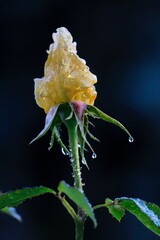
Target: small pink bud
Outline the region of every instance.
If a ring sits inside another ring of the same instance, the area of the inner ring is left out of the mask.
[[[85,111],[86,107],[86,103],[81,101],[73,101],[69,103],[72,109],[72,110],[74,113],[76,117],[76,118],[79,125],[82,119],[82,117]]]

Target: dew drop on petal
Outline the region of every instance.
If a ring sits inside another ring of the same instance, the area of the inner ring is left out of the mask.
[[[97,158],[97,154],[95,153],[93,153],[92,156],[93,159]]]
[[[131,144],[134,140],[134,139],[131,135],[128,140]]]

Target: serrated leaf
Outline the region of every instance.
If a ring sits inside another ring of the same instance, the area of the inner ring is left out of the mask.
[[[38,136],[31,141],[30,144],[37,140],[43,136],[44,136],[51,126],[57,111],[59,106],[59,103],[58,105],[51,107],[47,115],[46,114],[45,125],[43,129],[38,135]]]
[[[125,213],[125,210],[120,206],[116,204],[114,204],[114,203],[111,199],[107,199],[105,200],[106,206],[107,207],[110,214],[120,222],[123,217]]]
[[[0,196],[0,209],[2,209],[6,207],[16,207],[24,201],[31,198],[47,193],[51,193],[55,195],[56,195],[56,192],[49,188],[48,188],[41,186],[40,187],[26,188],[21,189],[5,193],[1,195]]]
[[[118,198],[114,201],[118,202],[116,203],[121,206],[132,214],[136,216],[140,222],[142,222],[145,226],[156,234],[160,236],[160,209],[157,205],[150,203],[148,203],[140,199],[136,198],[129,198],[123,197],[125,198]]]
[[[115,119],[104,113],[100,110],[94,106],[90,105],[87,105],[87,113],[91,114],[92,117],[94,115],[99,117],[103,120],[111,123],[119,127],[125,131],[129,136],[130,137],[129,139],[131,143],[133,141],[133,139],[131,135],[127,129],[118,121]]]
[[[87,216],[89,216],[92,220],[94,224],[95,228],[97,225],[97,224],[91,205],[85,195],[76,188],[74,187],[72,187],[63,181],[61,181],[58,187],[58,190],[63,193],[64,193],[74,202],[81,208],[86,212]]]
[[[3,213],[7,214],[11,216],[20,222],[22,221],[22,217],[18,214],[15,208],[11,207],[4,207],[6,208],[2,208],[0,211]]]

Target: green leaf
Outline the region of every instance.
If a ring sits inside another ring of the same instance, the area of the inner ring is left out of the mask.
[[[123,217],[125,213],[125,211],[120,205],[116,204],[110,199],[107,199],[105,200],[106,206],[108,209],[110,214],[120,222]]]
[[[16,209],[12,207],[4,207],[6,208],[2,208],[0,211],[3,213],[7,214],[11,216],[20,222],[22,221],[22,220],[21,216],[17,213]]]
[[[133,142],[133,138],[129,132],[120,122],[115,119],[104,113],[100,110],[94,106],[90,105],[87,105],[87,110],[86,112],[92,116],[96,115],[94,116],[98,117],[97,116],[101,118],[103,120],[111,123],[119,127],[125,131],[129,136],[129,141],[132,142]]]
[[[160,236],[160,209],[157,205],[150,203],[148,203],[140,199],[136,198],[129,198],[123,197],[125,198],[119,198],[115,199],[116,204],[120,205],[122,207],[128,211],[132,214],[136,216],[140,222],[142,222],[145,226],[156,234]]]
[[[78,190],[77,188],[73,187],[72,187],[63,181],[61,181],[58,187],[58,189],[59,191],[64,193],[74,202],[81,208],[86,212],[87,216],[89,216],[92,220],[94,223],[94,225],[96,228],[97,224],[91,205],[88,200],[83,193]]]
[[[13,191],[0,195],[0,209],[2,209],[6,207],[15,207],[22,203],[24,201],[31,198],[47,193],[51,193],[55,195],[56,195],[56,192],[51,189],[41,186],[40,187],[26,188],[21,189]]]
[[[58,103],[58,105],[51,107],[47,115],[46,114],[45,125],[43,129],[38,135],[38,136],[31,141],[30,144],[37,140],[43,136],[44,136],[51,126],[57,112],[59,105]]]

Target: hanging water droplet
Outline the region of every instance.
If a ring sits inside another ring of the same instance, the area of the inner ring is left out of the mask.
[[[71,164],[74,160],[72,157],[70,160]]]
[[[78,148],[82,147],[80,146],[82,145],[78,144]]]
[[[93,159],[97,158],[97,157],[96,153],[93,153],[92,156]]]
[[[61,149],[63,155],[69,155],[69,153],[68,152],[64,150],[64,148]]]
[[[128,140],[131,144],[134,140],[134,139],[131,135]]]

